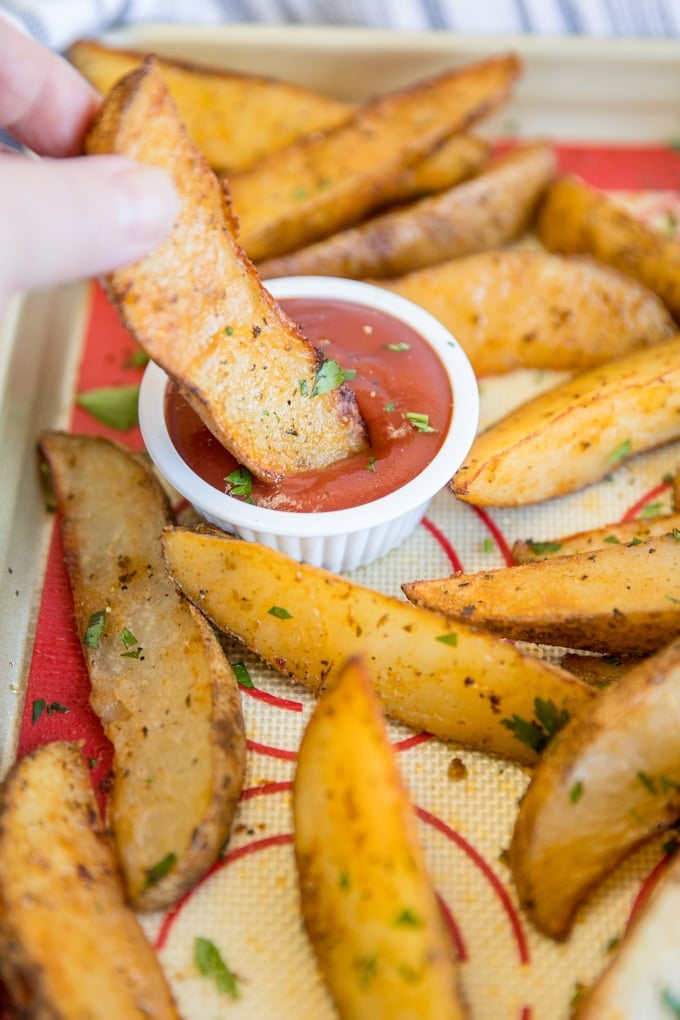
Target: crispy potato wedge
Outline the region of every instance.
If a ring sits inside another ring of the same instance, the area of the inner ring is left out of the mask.
[[[564,939],[571,929],[578,906],[627,854],[649,837],[673,823],[680,814],[680,745],[677,736],[680,719],[680,642],[676,642],[628,672],[619,682],[603,691],[578,717],[573,718],[544,752],[520,804],[508,859],[522,905],[537,929],[556,939]]]
[[[353,109],[349,105],[286,81],[167,59],[158,58],[159,69],[190,136],[216,172],[231,173],[248,167],[268,153],[284,147],[304,134],[332,127],[348,119]],[[101,93],[106,94],[122,78],[141,64],[146,54],[130,50],[110,48],[92,40],[83,39],[74,42],[67,54],[71,62]]]
[[[229,192],[240,223],[240,242],[254,263],[289,252],[357,222],[382,203],[385,192],[389,196],[404,170],[437,148],[446,139],[462,131],[504,102],[521,70],[520,59],[512,54],[471,64],[395,92],[385,94],[359,107],[348,121],[331,130],[307,137],[260,161],[255,167],[230,177]]]
[[[529,540],[516,540],[512,546],[512,556],[516,564],[532,562],[550,557],[586,553],[596,549],[605,548],[609,545],[626,544],[639,541],[680,530],[680,513],[669,513],[647,518],[638,518],[619,522],[553,539],[539,541]]]
[[[666,869],[657,886],[633,919],[616,949],[610,963],[579,1003],[573,1020],[667,1020],[677,1015],[680,1008],[680,981],[678,975],[678,953],[677,928],[680,909],[680,857],[676,856]]]
[[[382,713],[364,663],[354,658],[341,668],[332,687],[325,691],[314,710],[302,738],[298,754],[293,797],[295,852],[303,920],[322,974],[343,1020],[409,1016],[446,1020],[467,1017],[458,985],[458,971],[454,948],[419,843],[414,813],[383,723]]]
[[[211,866],[228,838],[242,785],[245,762],[245,736],[238,686],[217,638],[204,619],[179,593],[166,572],[159,537],[170,518],[166,499],[145,460],[106,439],[50,432],[42,436],[40,446],[50,468],[64,540],[64,553],[74,597],[75,616],[92,685],[91,703],[113,745],[113,783],[109,805],[109,815],[130,901],[139,910],[156,910],[171,904]]]
[[[558,371],[582,371],[634,350],[668,339],[676,332],[671,316],[657,297],[641,285],[617,271],[585,257],[569,258],[526,249],[480,252],[422,269],[391,280],[374,281],[424,307],[444,323],[464,348],[478,376],[501,374],[523,368],[548,369]]]
[[[100,817],[87,766],[77,745],[53,741],[20,758],[8,774],[0,791],[0,972],[20,1017],[137,1020],[180,1020],[167,981],[135,915],[126,903],[113,845]]]
[[[554,174],[555,159],[552,147],[545,142],[520,147],[493,160],[471,180],[409,205],[385,212],[352,229],[340,232],[315,244],[259,265],[258,269],[262,277],[321,274],[359,278],[376,278],[394,277],[450,259],[501,246],[518,236],[526,227],[542,193]]]
[[[549,189],[537,221],[537,234],[543,245],[550,251],[566,253],[588,253],[599,261],[610,265],[638,280],[661,298],[676,319],[680,317],[680,241],[648,226],[622,208],[611,198],[574,176],[565,176],[556,181]]]
[[[609,546],[589,552],[540,560],[514,566],[432,580],[419,580],[401,585],[405,594],[413,603],[508,638],[617,655],[641,655],[657,650],[680,634],[680,533],[676,532],[633,544]]]
[[[408,725],[444,738],[521,761],[535,760],[535,750],[522,743],[507,724],[516,715],[533,720],[537,700],[552,702],[557,711],[575,712],[593,696],[592,690],[555,666],[500,640],[462,624],[454,626],[441,615],[420,609],[310,565],[301,564],[280,553],[259,544],[182,529],[168,529],[163,538],[166,561],[181,590],[222,630],[236,636],[270,665],[317,693],[329,685],[348,656],[363,656],[386,714]]]
[[[255,271],[236,243],[236,226],[217,179],[187,135],[153,57],[139,68],[121,81],[110,94],[87,138],[88,153],[119,153],[167,170],[174,180],[181,202],[179,217],[168,238],[143,260],[113,272],[107,279],[107,291],[125,326],[153,360],[163,367],[210,430],[255,476],[270,482],[288,474],[318,469],[364,448],[367,434],[352,390],[347,385],[316,395],[316,377],[324,359],[263,287]]]
[[[449,487],[460,500],[481,505],[514,506],[535,503],[579,490],[599,480],[637,454],[659,446],[680,437],[680,334],[669,341],[622,357],[575,376],[516,408],[477,436],[464,463],[454,475]]]
[[[437,147],[421,159],[403,169],[390,185],[389,189],[382,192],[381,207],[412,200],[450,188],[471,177],[483,167],[489,157],[490,143],[485,139],[471,133],[457,133],[447,138]]]

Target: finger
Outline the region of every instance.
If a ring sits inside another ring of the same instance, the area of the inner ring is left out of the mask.
[[[60,156],[77,155],[82,149],[83,137],[100,105],[101,98],[94,88],[63,58],[47,49],[0,17],[0,126],[6,127],[16,139],[43,155]]]
[[[178,208],[176,192],[170,178],[159,169],[143,166],[119,156],[90,156],[67,160],[34,161],[21,156],[3,156],[0,160],[0,298],[15,290],[26,290],[96,275],[139,259],[159,243],[171,227]]]

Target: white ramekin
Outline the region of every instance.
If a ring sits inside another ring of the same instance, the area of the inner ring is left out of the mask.
[[[147,365],[140,389],[139,420],[145,446],[158,471],[179,494],[188,500],[202,519],[242,538],[260,542],[294,558],[336,572],[348,571],[376,560],[402,543],[421,521],[434,495],[446,485],[466,457],[477,431],[479,415],[479,390],[470,362],[459,344],[438,320],[411,301],[375,285],[339,278],[303,276],[267,280],[266,287],[275,298],[325,298],[364,305],[400,319],[426,340],[438,355],[453,390],[453,412],[448,432],[437,454],[421,473],[399,489],[383,497],[354,508],[326,512],[302,513],[261,508],[225,494],[200,478],[179,455],[168,433],[164,408],[168,376],[153,362]]]

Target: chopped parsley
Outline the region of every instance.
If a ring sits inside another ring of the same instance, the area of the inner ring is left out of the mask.
[[[486,537],[483,542],[483,551],[488,553],[494,551],[494,542],[492,538]]]
[[[457,646],[458,642],[458,637],[457,632],[452,631],[437,635],[436,640],[442,643],[453,647]]]
[[[401,342],[397,343],[390,343],[384,345],[387,350],[394,352],[401,352],[406,351],[410,349],[410,344],[407,342]]]
[[[603,540],[604,542],[610,544],[621,544],[620,540],[617,536],[613,535],[608,535]]]
[[[663,504],[660,502],[652,502],[645,505],[642,509],[640,515],[641,519],[647,519],[657,517],[663,512]]]
[[[317,371],[314,384],[311,395],[317,396],[340,387],[347,380],[353,378],[356,374],[356,370],[342,370],[336,360],[328,359],[321,363]]]
[[[583,795],[584,791],[584,784],[582,780],[578,780],[569,790],[569,799],[571,803],[577,803]]]
[[[396,402],[391,402],[386,405],[385,404],[384,410],[386,413],[390,413],[395,410],[396,406]]]
[[[566,708],[559,711],[551,699],[535,698],[534,704],[535,719],[526,720],[515,713],[510,719],[501,719],[502,725],[513,733],[515,738],[539,753],[546,747],[551,737],[555,735],[569,720],[570,716]]]
[[[421,918],[410,908],[403,908],[398,914],[395,919],[395,925],[401,927],[410,927],[414,928],[421,927],[423,923]]]
[[[121,633],[121,640],[126,650],[120,656],[136,659],[141,659],[142,648],[134,634],[125,626]]]
[[[254,684],[251,678],[247,668],[241,660],[232,664],[232,669],[239,685],[240,686],[249,689],[254,688]]]
[[[229,325],[227,326],[226,326],[224,331],[226,336],[232,336],[234,333],[233,327]]]
[[[678,1018],[680,1018],[680,996],[674,993],[669,989],[665,988],[661,990],[661,1004],[669,1010],[671,1016]]]
[[[291,619],[292,615],[289,611],[282,607],[277,606],[273,606],[268,610],[268,614],[282,620]]]
[[[177,857],[174,852],[170,852],[154,865],[146,870],[146,875],[145,888],[149,888],[154,886],[173,869],[177,861]]]
[[[429,415],[417,412],[406,412],[404,416],[409,423],[420,433],[432,433],[436,431],[429,423]]]
[[[223,479],[228,487],[228,493],[233,496],[244,497],[251,497],[253,478],[252,473],[245,466],[240,466]]]
[[[238,979],[235,973],[230,970],[216,945],[208,938],[197,936],[194,942],[194,962],[202,976],[213,979],[218,990],[234,999],[239,997]]]
[[[76,403],[87,411],[98,421],[119,431],[127,431],[138,424],[138,412],[139,384],[121,386],[101,387],[82,392],[76,396]]]
[[[649,793],[656,794],[657,790],[655,782],[648,774],[641,770],[636,774],[639,780]]]
[[[33,699],[32,706],[32,724],[35,724],[44,713],[49,716],[55,713],[64,714],[68,714],[69,710],[67,707],[56,701],[49,704],[43,698]]]
[[[105,624],[106,610],[99,610],[91,614],[83,639],[83,643],[88,647],[95,649],[99,648],[99,642],[103,632]]]
[[[375,472],[376,458],[375,456],[370,456],[366,465],[366,469],[371,472]]]
[[[530,540],[528,543],[530,549],[534,555],[541,555],[557,553],[562,549],[562,543],[553,541],[537,542]]]
[[[606,463],[611,464],[617,463],[630,455],[632,448],[632,441],[627,439],[618,446],[606,459]]]

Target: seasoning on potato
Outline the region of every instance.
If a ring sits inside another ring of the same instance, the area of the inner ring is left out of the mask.
[[[461,991],[454,945],[427,868],[417,832],[414,811],[386,733],[382,715],[367,668],[360,659],[350,660],[339,669],[332,685],[322,694],[305,729],[298,752],[293,799],[295,849],[302,915],[319,967],[343,1020],[376,1017],[412,1016],[429,1020],[461,1020],[468,1015]]]
[[[40,448],[49,466],[64,543],[64,553],[74,599],[75,620],[91,682],[91,703],[113,745],[113,776],[108,811],[129,901],[139,910],[156,910],[170,905],[191,887],[216,859],[228,839],[242,786],[245,764],[245,735],[238,685],[217,638],[206,620],[179,594],[164,565],[160,542],[161,531],[172,520],[167,499],[145,459],[104,438],[52,432],[41,436]]]
[[[73,743],[60,741],[44,744],[16,762],[0,788],[0,971],[19,1016],[130,1020],[180,1020],[168,982],[136,916],[127,904],[110,835],[100,817],[88,767],[79,748]]]

